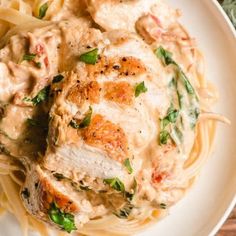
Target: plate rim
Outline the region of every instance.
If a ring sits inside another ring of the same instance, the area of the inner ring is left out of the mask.
[[[219,2],[216,0],[212,0],[208,2],[214,9],[215,7],[215,12],[219,12],[218,13],[222,18],[223,19],[222,24],[225,24],[225,27],[227,27],[231,33],[232,37],[236,38],[236,31],[233,25],[225,11],[223,9]],[[212,236],[216,235],[227,219],[235,206],[236,206],[236,191],[224,213],[220,218],[217,223],[210,232],[208,236]],[[229,34],[230,36],[230,33]]]

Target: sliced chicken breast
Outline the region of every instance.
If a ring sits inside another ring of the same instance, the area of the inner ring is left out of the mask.
[[[156,3],[156,0],[130,0],[126,1],[114,0],[87,0],[88,10],[95,22],[105,29],[107,31],[117,29],[122,29],[134,32],[135,28],[135,23],[139,17],[143,15],[150,10],[150,7]]]
[[[124,197],[118,193],[112,194],[112,190],[111,190],[101,182],[97,182],[93,184],[90,184],[90,177],[86,178],[84,181],[74,182],[72,180],[68,179],[61,174],[41,169],[39,165],[31,166],[31,170],[27,174],[25,183],[21,190],[21,196],[24,204],[28,212],[45,222],[67,231],[66,225],[61,222],[57,221],[57,218],[63,217],[70,222],[71,231],[77,228],[80,228],[83,224],[87,222],[92,218],[106,214],[110,211],[115,210],[111,205],[107,204],[105,198],[103,198],[102,194],[98,195],[99,191],[108,193],[111,199],[113,198],[118,201]]]
[[[117,0],[86,0],[87,4],[88,10],[92,17],[95,22],[107,31],[114,30],[127,30],[134,33],[137,29],[137,25],[138,21],[144,17],[149,16],[151,17],[150,22],[157,26],[154,33],[157,34],[160,30],[164,30],[176,22],[177,17],[179,17],[180,13],[179,11],[169,7],[166,4],[163,0],[127,0],[123,1]],[[142,31],[148,30],[148,28],[143,27]],[[140,23],[138,26],[138,32],[140,32]]]
[[[103,43],[97,44],[98,58],[94,65],[82,62],[78,62],[75,73],[65,74],[63,79],[58,83],[54,83],[51,89],[54,96],[53,104],[50,114],[51,120],[49,125],[48,148],[44,160],[44,167],[52,171],[57,171],[70,178],[77,180],[82,174],[86,174],[103,179],[116,177],[122,180],[128,189],[133,181],[124,165],[126,159],[138,159],[136,173],[141,167],[142,161],[141,154],[154,139],[156,143],[156,138],[158,131],[157,121],[160,114],[165,114],[170,102],[165,91],[166,82],[158,70],[162,66],[151,50],[135,35],[124,32],[116,33],[112,32],[103,34]],[[148,91],[138,94],[137,87],[143,84]]]

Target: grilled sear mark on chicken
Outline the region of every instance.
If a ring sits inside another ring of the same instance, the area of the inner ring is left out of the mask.
[[[76,85],[70,89],[69,93],[67,97],[68,101],[70,101],[74,103],[80,107],[86,100],[92,104],[95,103],[99,103],[100,97],[100,87],[98,82],[97,81],[93,81],[86,83],[81,82],[78,80]]]
[[[98,62],[94,65],[87,65],[88,75],[90,79],[95,79],[100,75],[105,75],[109,76],[109,74],[114,73],[118,75],[118,77],[131,76],[134,78],[146,72],[146,68],[145,66],[140,59],[131,56],[114,58],[115,57],[109,57],[109,58],[103,55],[101,55],[101,57]]]
[[[121,104],[127,105],[131,105],[133,101],[134,95],[134,88],[127,82],[105,82],[104,85],[105,99]]]
[[[110,121],[106,120],[102,115],[98,114],[96,114],[92,119],[91,124],[85,129],[81,132],[82,136],[87,144],[97,147],[105,151],[108,155],[108,156],[117,161],[122,162],[124,161],[128,154],[128,145],[127,141],[126,136],[123,130],[119,125],[115,124]]]

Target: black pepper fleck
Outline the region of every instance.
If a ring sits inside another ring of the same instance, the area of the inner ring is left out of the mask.
[[[24,198],[27,199],[30,197],[30,193],[28,189],[26,188],[24,188],[24,189],[21,193]]]
[[[115,65],[114,64],[113,69],[118,70],[120,69],[120,66],[119,65]]]

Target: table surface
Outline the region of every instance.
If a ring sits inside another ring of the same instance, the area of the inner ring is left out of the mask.
[[[231,214],[222,227],[217,235],[218,236],[236,236],[236,207],[235,207]]]

